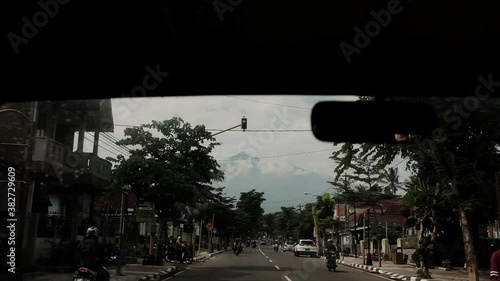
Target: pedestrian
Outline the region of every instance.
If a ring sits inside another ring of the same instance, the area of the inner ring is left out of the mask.
[[[500,250],[496,249],[492,254],[490,260],[490,279],[493,281],[499,281],[499,277],[500,261]]]

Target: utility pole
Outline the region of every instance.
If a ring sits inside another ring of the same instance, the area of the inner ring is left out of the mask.
[[[355,258],[359,257],[358,256],[357,249],[357,245],[359,241],[358,242],[357,231],[357,226],[356,209],[356,205],[355,203],[353,204],[354,210],[354,240],[353,238],[354,244],[354,250]]]
[[[496,187],[497,205],[497,221],[500,222],[500,171],[499,171],[495,173],[495,181]]]

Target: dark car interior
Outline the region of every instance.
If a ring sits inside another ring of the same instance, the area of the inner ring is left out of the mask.
[[[52,6],[24,0],[4,2],[4,48],[7,57],[3,61],[3,87],[0,104],[28,101],[52,101],[112,98],[214,95],[274,95],[327,95],[376,97],[372,100],[353,102],[326,101],[316,104],[311,114],[310,123],[313,135],[321,141],[336,143],[344,142],[384,144],[411,143],[414,135],[432,139],[441,113],[419,101],[419,97],[471,97],[487,89],[492,93],[487,99],[492,102],[500,97],[500,22],[498,1],[422,1],[376,0],[331,1],[321,0],[300,1],[278,0],[171,0],[118,2],[52,1]],[[143,81],[142,91],[137,91],[137,81]]]

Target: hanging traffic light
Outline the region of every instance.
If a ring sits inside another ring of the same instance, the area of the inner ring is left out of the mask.
[[[241,127],[243,131],[244,133],[247,128],[247,118],[243,117],[241,120]]]

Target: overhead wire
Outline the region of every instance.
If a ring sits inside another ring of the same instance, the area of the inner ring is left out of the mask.
[[[333,153],[332,149],[326,149],[322,150],[310,151],[306,152],[294,153],[278,155],[267,156],[255,157],[250,157],[243,159],[231,159],[217,160],[223,162],[241,161],[248,160],[253,158],[264,159],[271,158],[275,158],[291,156],[299,155],[310,154],[319,152],[332,151]]]
[[[119,145],[115,143],[120,140],[118,140],[118,139],[113,136],[113,138],[111,138],[111,136],[106,134],[102,134],[103,137],[109,141],[114,145],[115,145],[124,151],[127,151],[125,152],[130,153],[130,149],[122,145]]]
[[[119,155],[109,150],[104,147],[103,147],[100,145],[98,145],[99,147],[107,151],[115,156],[117,156]],[[92,144],[93,142],[94,141],[90,139],[86,136],[84,136],[84,138],[91,142]]]
[[[294,106],[281,104],[268,102],[260,101],[246,98],[224,95],[226,97],[248,101],[259,103],[272,105],[286,107],[298,109],[301,109],[311,111],[312,109],[313,108],[309,108]]]
[[[120,154],[127,154],[130,152],[124,151],[120,151],[118,148],[120,147],[115,144],[104,138],[101,138],[99,141],[100,144],[104,144],[105,145],[111,149],[112,149],[116,152]],[[87,132],[87,133],[93,137],[93,135],[89,132]],[[94,143],[93,140],[92,143]]]

